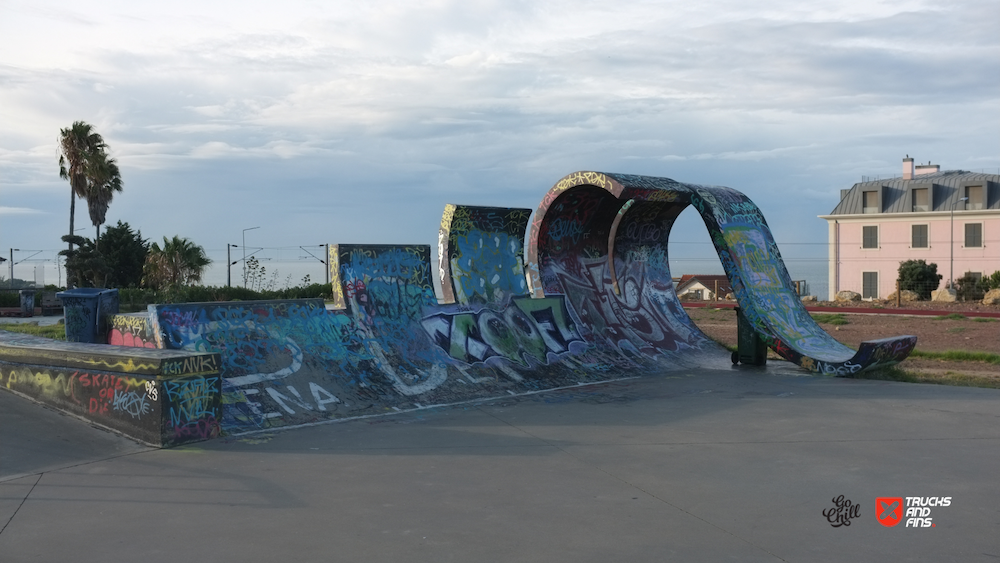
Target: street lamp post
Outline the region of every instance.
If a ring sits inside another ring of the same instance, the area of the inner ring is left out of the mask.
[[[254,227],[243,229],[243,266],[244,288],[246,289],[247,284],[246,261],[246,254],[245,233],[249,230],[259,229],[261,227],[258,226]]]
[[[14,274],[13,265],[14,267],[13,254],[14,251],[21,251],[19,249],[10,248],[10,275],[9,279],[10,287],[13,288]]]
[[[951,209],[951,226],[950,261],[949,284],[949,289],[953,289],[953,270],[954,238],[954,211],[957,203],[968,200],[968,197],[963,197],[954,202]]]

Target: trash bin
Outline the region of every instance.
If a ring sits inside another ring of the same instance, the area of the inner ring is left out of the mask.
[[[739,307],[735,308],[737,316],[737,324],[738,336],[737,351],[733,352],[732,357],[733,364],[741,363],[747,365],[752,365],[761,366],[766,365],[767,355],[767,347],[760,335],[755,329],[751,322],[748,320]]]
[[[65,323],[66,340],[70,342],[81,342],[107,344],[107,320],[110,315],[117,314],[119,309],[118,289],[90,288],[74,288],[58,293],[57,296],[63,304]]]
[[[33,317],[34,311],[35,290],[20,290],[19,293],[20,299],[21,313],[22,317]]]

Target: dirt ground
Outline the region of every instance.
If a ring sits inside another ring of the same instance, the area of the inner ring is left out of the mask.
[[[846,313],[842,315],[848,324],[838,325],[820,323],[821,327],[843,344],[856,349],[862,341],[901,335],[914,335],[918,337],[917,350],[934,352],[959,351],[1000,353],[1000,319],[945,319],[937,320],[933,317],[886,314],[860,314]],[[737,345],[736,315],[731,309],[689,308],[687,312],[694,322],[711,338],[728,345]],[[941,374],[950,372],[970,375],[1000,377],[1000,367],[983,362],[951,361],[917,358],[909,358],[899,365],[906,370]],[[980,309],[964,308],[976,304],[951,304],[959,306],[951,307],[946,304],[935,303],[936,307],[923,308],[958,313],[965,311],[997,309],[979,304]],[[827,303],[818,303],[823,306],[832,306]]]

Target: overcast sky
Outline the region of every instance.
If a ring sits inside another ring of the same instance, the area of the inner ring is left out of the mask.
[[[245,241],[282,277],[323,279],[323,265],[297,248],[332,243],[434,243],[445,203],[536,208],[541,197],[561,176],[579,170],[637,173],[732,187],[746,193],[762,208],[796,279],[826,258],[826,215],[838,203],[839,191],[866,176],[899,176],[904,155],[948,169],[1000,171],[1000,12],[995,1],[828,1],[820,8],[797,0],[682,2],[531,1],[266,2],[0,1],[0,252],[17,247],[15,277],[31,279],[31,266],[46,266],[46,282],[55,283],[54,257],[68,228],[69,184],[58,177],[58,131],[79,119],[93,124],[120,163],[125,188],[108,209],[109,225],[123,219],[152,241],[179,234],[203,246],[216,262],[205,282],[225,284],[226,244]],[[683,214],[671,246],[675,276],[712,265],[683,260],[714,253],[694,209]],[[76,227],[94,236],[85,205],[78,205]]]

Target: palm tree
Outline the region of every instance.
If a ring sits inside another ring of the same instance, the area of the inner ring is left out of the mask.
[[[76,121],[71,127],[61,129],[59,141],[61,153],[59,160],[60,170],[60,177],[69,181],[71,186],[71,203],[69,230],[68,237],[74,237],[75,200],[77,197],[85,199],[90,191],[91,181],[91,175],[97,172],[101,167],[99,163],[106,147],[105,143],[102,137],[94,131],[92,126],[82,121]],[[69,251],[73,251],[73,242],[69,242]]]
[[[203,271],[212,262],[207,257],[203,248],[186,238],[175,236],[171,239],[164,237],[162,249],[156,242],[151,245],[144,269],[144,285],[151,288],[172,287],[191,284],[200,281]]]
[[[88,168],[89,185],[86,197],[90,217],[96,229],[96,240],[100,239],[100,225],[104,224],[106,217],[106,213],[115,193],[121,193],[123,189],[120,173],[115,159],[107,157],[102,151],[93,161]]]

